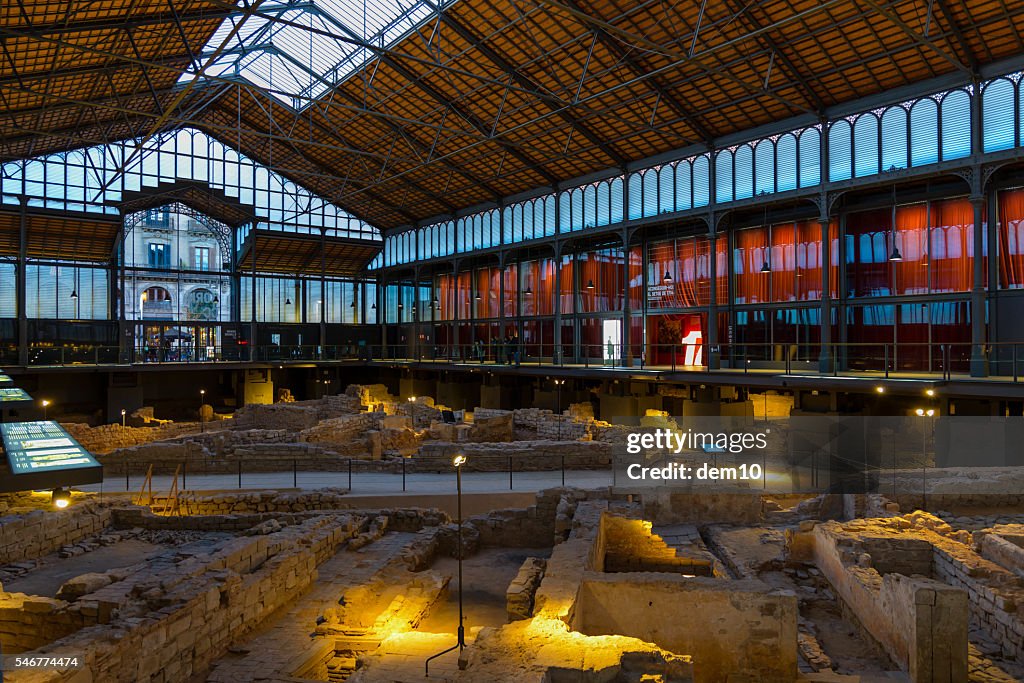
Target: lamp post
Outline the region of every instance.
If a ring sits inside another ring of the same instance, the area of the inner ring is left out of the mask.
[[[204,433],[205,429],[205,423],[203,413],[203,408],[205,404],[205,389],[201,389],[200,392],[201,397],[201,401],[199,410],[199,414],[201,429],[201,433]]]
[[[120,412],[121,416],[121,421],[123,430],[126,426],[126,409],[122,408]]]
[[[429,657],[425,662],[425,676],[429,676],[429,665],[430,661],[457,649],[462,650],[466,647],[465,639],[463,601],[463,565],[462,502],[461,469],[467,460],[466,456],[460,453],[455,456],[452,462],[456,472],[457,494],[457,551],[458,573],[458,604],[459,610],[457,633],[457,643],[451,647]]]
[[[407,399],[410,404],[410,411],[411,425],[414,430],[416,429],[415,419],[416,415],[416,396],[411,396]]]
[[[47,399],[43,399],[41,402],[44,414],[44,421],[47,420],[48,407],[51,403],[51,401]]]
[[[927,481],[926,477],[927,465],[927,443],[928,429],[922,429],[922,509],[927,510],[927,496],[926,487]],[[935,415],[935,410],[931,408],[927,409],[917,408],[915,412],[917,416],[931,418]]]
[[[563,379],[555,379],[554,383],[556,386],[556,402],[557,400],[556,413],[558,414],[557,431],[557,439],[561,440],[561,426],[562,422],[561,417],[561,398],[562,386],[566,381]]]

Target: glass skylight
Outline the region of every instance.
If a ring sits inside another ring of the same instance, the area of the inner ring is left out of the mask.
[[[244,0],[239,2],[239,14],[227,18],[212,36],[200,56],[199,63],[204,64],[229,37],[237,25],[242,25],[205,72],[210,77],[241,78],[269,91],[278,99],[296,109],[302,109],[377,56],[375,49],[388,49],[433,16],[456,0],[267,0],[246,20]],[[194,69],[181,76],[180,83],[194,78]]]

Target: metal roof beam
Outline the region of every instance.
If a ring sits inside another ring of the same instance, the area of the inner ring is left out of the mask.
[[[524,75],[494,50],[487,45],[468,28],[452,16],[446,14],[441,17],[445,23],[453,28],[461,37],[524,88],[534,92],[536,97],[558,113],[559,117],[579,131],[589,141],[597,147],[617,166],[624,166],[628,161],[598,136],[580,120],[572,114],[569,108],[571,105],[552,95],[543,93],[539,86]]]

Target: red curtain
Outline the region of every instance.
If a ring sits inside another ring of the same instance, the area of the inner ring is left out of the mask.
[[[1024,190],[1019,189],[999,192],[999,223],[998,228],[1000,269],[999,267],[1000,288],[1024,288]]]
[[[630,306],[634,311],[642,309],[643,304],[643,284],[642,249],[638,245],[629,249],[628,256],[628,278],[629,300]]]
[[[892,262],[895,286],[893,293],[897,295],[922,294],[928,292],[928,241],[927,236],[928,208],[926,203],[896,206],[893,238],[903,260]]]
[[[771,272],[771,300],[776,301],[789,301],[796,300],[797,294],[796,277],[797,273],[796,252],[796,229],[794,223],[787,223],[770,226],[771,240],[771,251],[769,260]]]
[[[622,310],[623,270],[622,252],[618,249],[613,248],[596,251],[586,252],[578,256],[580,272],[579,280],[581,312],[605,312]]]
[[[735,233],[734,263],[735,269],[735,303],[763,303],[769,301],[769,291],[770,277],[762,270],[769,258],[767,229],[763,227],[740,230]],[[773,265],[769,263],[769,268]]]
[[[973,207],[968,199],[961,198],[931,203],[930,209],[930,238],[931,290],[935,292],[956,292],[969,291],[973,284],[973,261],[971,257],[973,250]]]
[[[457,308],[459,320],[468,320],[471,318],[472,306],[472,272],[468,271],[458,273],[457,280]]]

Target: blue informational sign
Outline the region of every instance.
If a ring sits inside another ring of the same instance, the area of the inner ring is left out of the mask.
[[[100,464],[57,423],[52,421],[36,421],[32,422],[8,423],[0,424],[0,432],[11,473],[16,476],[21,475],[93,468],[99,468]]]

